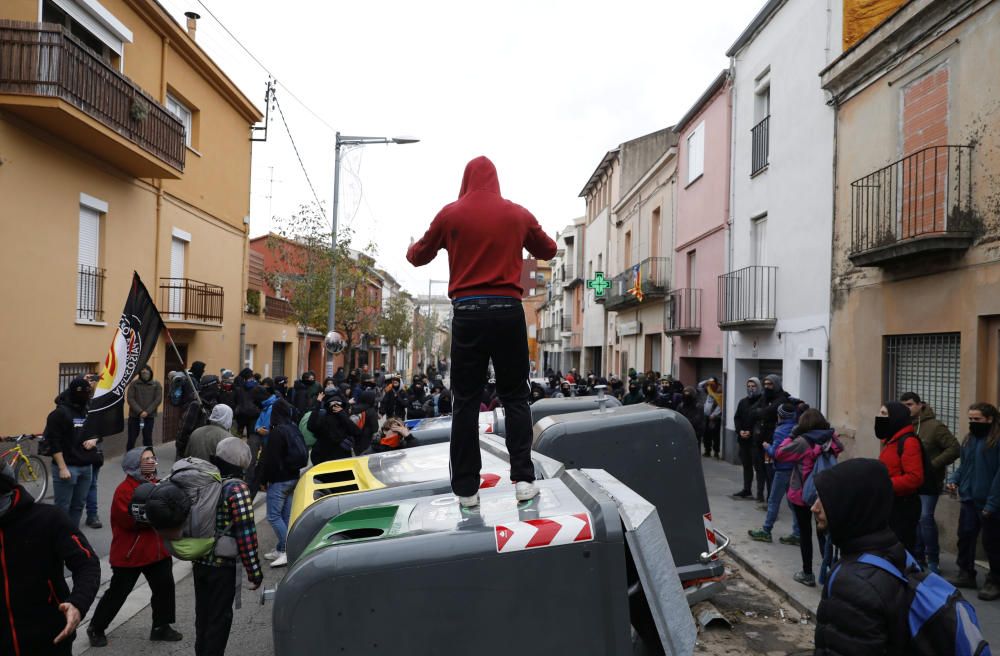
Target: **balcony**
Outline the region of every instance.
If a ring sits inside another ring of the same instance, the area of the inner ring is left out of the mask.
[[[643,260],[637,265],[630,268],[611,279],[612,284],[607,293],[605,308],[611,312],[638,305],[642,302],[664,298],[669,288],[670,272],[670,259],[665,257],[651,257]],[[641,294],[635,292],[638,288]]]
[[[582,332],[578,330],[576,331],[563,332],[563,336],[566,338],[564,342],[564,351],[568,351],[573,352],[582,350]]]
[[[665,305],[664,333],[669,336],[696,336],[701,334],[701,306],[702,289],[682,288],[669,291]]]
[[[560,334],[554,326],[541,328],[538,339],[539,342],[549,342],[547,343],[558,342],[560,339]]]
[[[582,282],[581,278],[577,273],[576,267],[571,264],[562,266],[561,276],[562,284],[566,287],[571,287],[578,283]]]
[[[567,334],[572,332],[573,326],[573,314],[563,314],[561,320],[561,331],[563,335]]]
[[[288,300],[270,296],[265,296],[264,313],[265,318],[285,321],[292,317],[293,313],[292,306]]]
[[[718,281],[718,323],[721,330],[770,330],[776,325],[775,297],[777,267],[769,266],[750,266],[719,276]]]
[[[184,166],[186,150],[184,126],[175,116],[132,81],[120,73],[58,25],[5,20],[0,20],[0,107],[136,177],[159,178],[179,178]]]
[[[973,217],[972,206],[971,146],[936,146],[921,150],[853,182],[851,186],[852,237],[849,259],[859,267],[884,266],[911,260],[915,257],[931,254],[959,253],[968,249],[974,241],[976,222]]]
[[[751,129],[751,165],[750,176],[752,177],[766,169],[769,163],[769,116],[767,116]]]
[[[221,286],[184,278],[160,278],[161,302],[161,314],[168,327],[196,329],[202,328],[218,328],[222,326],[224,293]]]

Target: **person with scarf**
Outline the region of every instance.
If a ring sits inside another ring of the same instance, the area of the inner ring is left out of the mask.
[[[86,434],[84,426],[92,388],[84,378],[75,378],[56,400],[56,407],[47,417],[44,436],[51,446],[54,473],[53,480],[54,504],[66,512],[73,526],[78,526],[82,517],[93,476],[94,465],[100,463],[103,459],[97,448],[98,439]]]
[[[51,505],[36,502],[24,488],[17,484],[15,474],[8,464],[0,462],[0,591],[0,618],[0,654],[19,654],[23,656],[71,656],[77,627],[96,597],[101,582],[100,560],[78,527],[68,520],[65,513]],[[71,577],[64,575],[64,567],[69,570]],[[72,590],[66,583],[72,580]]]
[[[112,570],[112,576],[107,590],[99,601],[87,631],[91,647],[103,647],[109,644],[105,632],[131,593],[140,575],[144,576],[151,590],[152,624],[149,640],[178,642],[184,637],[170,626],[175,622],[175,584],[172,571],[172,559],[161,538],[149,523],[138,521],[129,511],[135,490],[144,483],[157,483],[157,460],[152,447],[140,447],[128,451],[122,458],[122,468],[126,476],[115,490],[111,510],[112,537],[109,560]]]
[[[506,440],[517,501],[533,499],[538,493],[531,456],[532,424],[528,400],[529,361],[527,331],[521,297],[522,249],[527,249],[535,258],[552,259],[558,248],[529,211],[501,196],[495,165],[485,157],[478,157],[466,165],[458,200],[441,209],[422,238],[410,246],[406,258],[415,266],[427,265],[443,247],[448,253],[450,274],[449,295],[453,302],[451,353],[451,381],[454,411],[450,449],[452,488],[463,507],[478,507],[481,463],[477,408],[491,359],[494,369],[498,396],[506,414]]]
[[[782,380],[780,375],[770,374],[764,377],[763,386],[763,393],[751,409],[751,416],[753,420],[752,437],[753,444],[752,451],[754,470],[757,478],[756,489],[756,500],[760,503],[765,503],[770,493],[771,487],[773,470],[769,471],[767,464],[767,457],[765,451],[765,444],[771,443],[773,433],[777,424],[777,408],[791,397],[782,387]]]
[[[706,394],[704,404],[705,426],[703,442],[703,456],[719,458],[721,437],[721,424],[723,401],[723,392],[722,387],[717,378],[713,376],[707,380],[699,383],[697,388]]]
[[[781,505],[785,501],[793,467],[790,462],[776,462],[774,476],[767,506],[767,514],[761,529],[747,531],[752,540],[769,543],[773,541],[771,533],[776,522]],[[797,423],[798,414],[794,403],[785,403],[778,407],[778,423],[767,451],[773,460],[778,450],[793,439],[792,433]],[[793,510],[792,521],[792,533],[788,536],[780,538],[781,543],[798,545],[800,541],[799,536],[798,521]]]
[[[794,574],[794,581],[813,588],[816,583],[812,568],[813,546],[812,537],[813,519],[809,503],[804,494],[806,482],[812,474],[817,459],[824,453],[829,453],[836,457],[843,451],[843,447],[824,416],[818,410],[810,409],[803,412],[791,434],[793,439],[786,441],[775,453],[775,460],[779,463],[790,463],[792,468],[787,495],[799,527],[802,570]],[[822,528],[817,527],[817,538],[820,554],[824,553],[826,535]]]
[[[134,448],[136,441],[141,431],[144,446],[152,446],[152,431],[157,412],[163,398],[163,392],[161,383],[154,379],[152,369],[146,364],[141,370],[136,378],[127,388],[126,399],[129,408],[127,450]]]
[[[734,499],[753,499],[752,486],[755,472],[753,457],[753,442],[752,438],[753,422],[752,409],[762,395],[762,385],[760,379],[756,377],[749,377],[746,382],[746,389],[747,395],[739,401],[733,417],[734,427],[736,433],[739,456],[743,471],[743,486],[741,490],[733,494]]]
[[[921,510],[919,491],[924,481],[924,469],[922,445],[912,425],[910,411],[903,403],[891,401],[882,406],[874,422],[874,432],[882,447],[878,458],[888,469],[894,493],[894,500],[889,524],[905,548],[911,553],[915,550],[916,536]]]
[[[313,466],[328,461],[353,456],[356,440],[360,434],[360,429],[351,421],[349,405],[341,392],[336,387],[329,387],[315,402],[307,426],[316,438],[316,442],[312,449],[310,457]]]
[[[630,405],[644,403],[645,398],[637,383],[633,380],[630,380],[628,384],[628,393],[622,398],[622,405]]]
[[[1000,410],[988,403],[975,403],[968,410],[969,430],[962,443],[959,467],[949,476],[947,489],[952,494],[958,493],[960,504],[958,528],[958,576],[950,580],[956,587],[976,589],[976,573],[975,564],[977,543],[980,533],[990,569],[978,596],[981,600],[990,601],[1000,598]]]
[[[248,438],[252,435],[261,410],[259,405],[258,394],[259,385],[251,369],[247,368],[241,371],[234,385],[236,407],[234,411],[234,417],[238,430],[236,435]]]
[[[304,440],[292,418],[294,409],[285,399],[280,399],[269,408],[269,432],[259,464],[258,470],[260,486],[266,490],[267,518],[278,540],[274,550],[264,555],[265,559],[272,561],[270,566],[275,568],[287,565],[285,546],[290,520],[292,496],[300,474],[299,468],[288,465],[289,444],[293,440]]]
[[[698,404],[697,391],[694,387],[688,386],[684,390],[680,404],[676,407],[676,411],[683,415],[689,422],[699,443],[703,439],[705,427],[705,417],[702,407]]]
[[[301,378],[294,383],[290,399],[297,412],[297,417],[302,417],[311,407],[316,397],[322,390],[316,380],[314,371],[307,371],[302,374]]]

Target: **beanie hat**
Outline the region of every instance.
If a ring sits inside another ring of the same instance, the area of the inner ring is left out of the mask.
[[[246,470],[249,466],[251,462],[251,452],[250,448],[241,438],[235,437],[228,437],[219,442],[216,449],[216,457],[221,460],[242,470]]]
[[[788,403],[784,403],[779,405],[777,409],[777,415],[780,420],[785,419],[794,418],[796,414],[796,410],[795,405]]]

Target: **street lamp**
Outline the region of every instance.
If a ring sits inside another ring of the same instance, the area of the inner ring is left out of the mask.
[[[332,234],[331,238],[333,254],[336,258],[339,202],[339,181],[341,165],[341,149],[345,146],[360,146],[372,144],[397,144],[402,145],[416,143],[420,140],[412,137],[380,137],[344,136],[338,131],[335,138],[335,163],[333,193],[332,222]],[[326,339],[327,344],[335,344],[342,343],[342,338],[336,332],[335,326],[337,287],[335,260],[331,270],[331,283],[328,313],[328,331]],[[328,364],[332,376],[333,349],[327,349],[329,359]]]

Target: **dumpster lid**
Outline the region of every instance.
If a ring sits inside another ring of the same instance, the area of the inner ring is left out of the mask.
[[[449,464],[449,456],[450,444],[446,442],[393,451],[371,454],[368,460],[368,467],[374,477],[389,487],[418,483],[438,479],[448,479],[450,475]],[[482,465],[481,474],[483,481],[493,481],[494,485],[509,478],[509,464],[507,460],[498,456],[495,451],[481,448]]]

